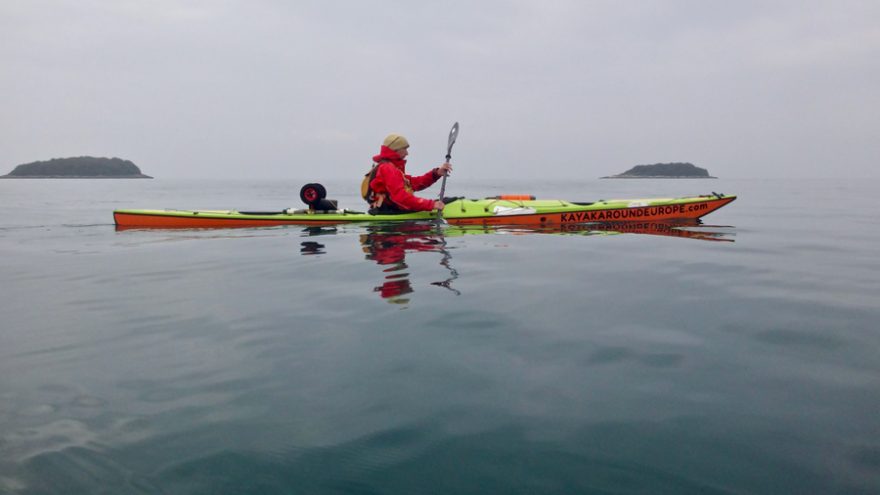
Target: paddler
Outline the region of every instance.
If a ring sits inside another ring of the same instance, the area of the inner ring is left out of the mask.
[[[405,168],[409,145],[408,140],[400,134],[390,134],[384,140],[379,154],[373,157],[374,165],[366,180],[369,187],[364,191],[364,197],[370,203],[371,212],[384,213],[441,210],[445,207],[442,201],[416,197],[413,192],[428,188],[443,176],[449,175],[452,170],[451,164],[444,163],[421,176],[407,176]]]

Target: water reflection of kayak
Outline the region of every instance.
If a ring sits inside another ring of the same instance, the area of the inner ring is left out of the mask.
[[[734,242],[730,237],[734,234],[730,231],[733,227],[725,226],[704,225],[698,220],[666,222],[606,222],[586,224],[581,226],[591,232],[601,232],[625,234],[643,234],[717,241]],[[574,229],[562,229],[563,233]]]
[[[381,285],[372,288],[384,299],[396,304],[406,304],[409,300],[407,295],[415,291],[409,278],[409,268],[406,262],[407,255],[415,253],[441,253],[440,263],[450,274],[445,280],[431,282],[431,285],[443,287],[455,293],[460,294],[451,284],[460,276],[451,264],[452,256],[446,239],[471,235],[537,235],[542,234],[583,235],[645,234],[704,240],[733,242],[731,227],[705,226],[695,219],[672,222],[608,222],[549,227],[534,226],[452,225],[443,226],[427,221],[368,225],[358,237],[366,259],[382,266],[383,277]],[[304,232],[310,237],[338,233],[334,227],[307,227]],[[314,245],[323,246],[311,241],[304,241],[302,254],[315,254]]]
[[[641,222],[595,222],[591,223],[541,227],[523,226],[448,226],[442,234],[447,237],[470,234],[541,234],[584,235],[642,234],[716,241],[733,242],[733,227],[727,226],[704,225],[697,219],[690,220]]]
[[[736,195],[713,194],[709,195],[675,198],[601,200],[593,202],[574,202],[558,200],[512,199],[503,197],[480,199],[457,199],[447,203],[441,217],[451,225],[498,225],[547,227],[563,229],[573,225],[613,222],[634,222],[639,223],[663,221],[696,220],[736,200]],[[336,209],[336,201],[322,199],[305,209],[287,209],[278,211],[194,210],[164,210],[122,209],[114,211],[115,224],[121,228],[225,228],[288,225],[332,225],[367,222],[389,223],[428,220],[438,217],[436,212],[420,212],[396,214],[380,214]]]

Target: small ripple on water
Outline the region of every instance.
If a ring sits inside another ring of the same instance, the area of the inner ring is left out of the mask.
[[[796,347],[812,348],[822,350],[834,350],[846,345],[845,341],[832,335],[792,329],[769,329],[755,333],[754,337],[760,341],[785,347],[785,348]]]
[[[854,448],[849,457],[856,467],[860,468],[866,471],[876,478],[880,478],[880,445],[876,445],[872,446],[862,446]]]

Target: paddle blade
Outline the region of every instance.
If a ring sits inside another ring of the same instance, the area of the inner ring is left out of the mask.
[[[458,133],[459,129],[459,123],[455,122],[451,129],[449,134],[447,155],[446,157],[447,161],[451,159],[451,150],[457,138]]]

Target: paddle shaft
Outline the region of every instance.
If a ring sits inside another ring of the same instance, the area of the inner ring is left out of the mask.
[[[459,128],[458,122],[455,122],[453,126],[450,131],[448,143],[447,153],[445,157],[445,162],[450,164],[451,158],[451,152],[452,148],[456,141]],[[445,190],[447,175],[444,175],[441,184],[441,188],[439,196],[439,201],[443,201]],[[442,215],[442,211],[438,210],[438,217]]]
[[[440,192],[439,196],[439,200],[442,201],[444,196],[447,176],[445,174],[442,179]],[[451,158],[451,155],[446,155],[446,163],[450,163],[449,162]]]

